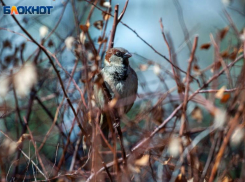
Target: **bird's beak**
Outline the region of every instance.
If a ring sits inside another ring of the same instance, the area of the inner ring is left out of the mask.
[[[123,56],[123,58],[128,58],[132,56],[129,52],[126,52]]]

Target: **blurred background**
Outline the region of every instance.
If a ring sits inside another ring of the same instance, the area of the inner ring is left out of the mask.
[[[90,138],[84,137],[74,115],[75,110],[80,123],[86,131],[91,132],[91,123],[94,118],[86,108],[86,104],[91,104],[95,107],[89,97],[91,93],[87,90],[86,83],[98,70],[97,64],[102,67],[114,19],[101,11],[114,13],[114,6],[119,3],[119,13],[123,10],[126,0],[112,0],[112,2],[101,0],[40,0],[0,0],[9,6],[53,6],[50,15],[16,15],[16,22],[11,15],[3,15],[3,7],[0,8],[0,145],[0,159],[2,181],[32,181],[36,179],[45,180],[45,176],[49,179],[72,181],[89,179],[90,169],[88,162],[93,148],[89,143]],[[174,0],[130,0],[122,20],[125,25],[119,23],[116,32],[114,46],[125,48],[134,55],[130,59],[130,64],[137,74],[139,79],[138,96],[131,111],[123,118],[121,123],[126,151],[130,153],[132,148],[140,141],[147,136],[166,119],[182,101],[180,87],[176,85],[171,66],[163,56],[169,57],[169,51],[162,34],[160,19],[162,23],[164,32],[170,45],[172,58],[182,70],[187,71],[194,38],[198,35],[198,41],[191,73],[199,81],[200,85],[194,79],[190,84],[190,92],[194,92],[218,71],[223,68],[223,63],[229,64],[242,54],[244,37],[243,33],[245,12],[245,0],[190,0],[186,1]],[[181,125],[181,112],[177,114],[151,141],[149,145],[143,147],[148,153],[139,152],[132,160],[128,168],[130,172],[132,181],[170,181],[173,170],[178,174],[184,174],[176,169],[178,158],[171,151],[179,151],[180,140],[171,142],[174,137],[178,137],[178,132]],[[210,84],[203,88],[217,90],[212,94],[204,93],[203,97],[217,107],[226,110],[229,98],[233,95],[224,96],[224,89],[234,89],[244,61],[238,61],[230,70],[230,77],[223,73],[214,85]],[[190,129],[197,129],[185,136],[189,142],[211,125],[216,115],[201,104],[199,97],[199,102],[190,102],[186,110]],[[193,171],[185,173],[185,180],[209,180],[210,171],[203,173],[212,141],[222,142],[222,138],[213,133],[210,138],[203,140],[202,149],[198,148],[191,162],[187,160],[185,164],[194,163],[199,165],[197,175]],[[223,160],[219,168],[220,176],[216,180],[226,179],[233,180],[242,176],[242,163],[236,165],[229,162],[233,155],[239,159],[243,158],[243,149],[236,146],[226,153],[228,160]],[[32,41],[26,32],[39,44],[43,46],[53,61],[53,66],[45,53]],[[222,57],[223,62],[215,68],[216,52]],[[177,70],[179,81],[184,83],[186,74]],[[84,81],[85,69],[89,70],[89,79]],[[71,102],[65,100],[64,92],[61,81]],[[145,162],[143,154],[153,156]],[[171,94],[163,98],[164,94],[171,90]],[[230,171],[223,169],[229,163]],[[163,165],[165,161],[170,161],[171,165]],[[238,135],[243,139],[243,129]],[[213,95],[219,91],[221,96]],[[20,25],[24,28],[25,32],[21,29]],[[169,149],[172,145],[176,148]],[[68,178],[69,173],[72,179]]]

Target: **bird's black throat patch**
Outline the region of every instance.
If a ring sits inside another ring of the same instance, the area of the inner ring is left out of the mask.
[[[125,67],[124,70],[119,72],[120,71],[115,71],[113,74],[113,78],[117,81],[125,81],[126,80],[128,76],[127,70]]]

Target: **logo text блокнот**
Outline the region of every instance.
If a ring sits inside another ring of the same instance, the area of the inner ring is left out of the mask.
[[[13,15],[11,14],[17,14],[15,15],[20,14],[50,14],[51,12],[51,8],[52,10],[53,6],[11,6],[13,7],[9,6],[3,6],[3,12],[5,15],[9,14]]]

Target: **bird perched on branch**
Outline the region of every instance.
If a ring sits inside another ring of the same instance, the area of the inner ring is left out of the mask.
[[[100,75],[102,76],[104,84],[109,92],[112,98],[116,103],[114,107],[117,108],[120,115],[126,113],[130,110],[133,105],[136,98],[137,91],[138,85],[138,79],[136,74],[134,70],[130,67],[129,63],[129,59],[132,55],[125,49],[117,47],[119,48],[112,48],[107,51],[104,62],[104,68],[100,71]],[[109,127],[107,121],[107,117],[105,111],[103,113],[103,107],[104,109],[106,99],[104,98],[103,89],[100,84],[95,84],[94,89],[94,94],[96,103],[102,111],[101,122],[100,124],[105,136],[108,137]]]

